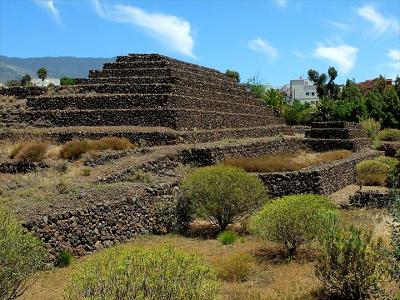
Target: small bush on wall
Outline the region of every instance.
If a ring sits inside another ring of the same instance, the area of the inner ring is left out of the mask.
[[[66,290],[66,299],[127,299],[182,300],[186,299],[199,300],[215,299],[217,286],[216,281],[216,274],[196,256],[186,254],[169,247],[124,249],[118,247],[108,249],[94,256],[88,258],[72,275]]]
[[[293,257],[300,245],[307,243],[317,237],[323,225],[322,213],[334,210],[335,207],[328,197],[324,196],[307,194],[300,194],[302,195],[286,196],[278,199],[266,204],[261,211],[254,215],[251,220],[250,225],[250,230],[255,234],[266,240],[279,243],[285,248],[288,258]]]
[[[377,139],[381,141],[400,141],[400,129],[384,129],[377,134]]]
[[[251,175],[240,169],[234,167],[222,165],[217,165],[198,169],[181,182],[181,187],[182,193],[188,204],[187,209],[191,215],[207,220],[218,226],[221,231],[225,230],[229,224],[243,220],[248,215],[260,207],[267,201],[267,192],[264,186],[258,177]]]
[[[359,185],[384,185],[386,182],[390,168],[388,165],[379,161],[371,160],[367,160],[361,162],[356,165],[357,179]]]

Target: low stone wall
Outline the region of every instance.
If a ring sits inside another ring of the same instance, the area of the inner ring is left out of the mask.
[[[79,256],[128,240],[136,235],[151,234],[164,234],[172,230],[176,225],[176,200],[173,187],[169,185],[168,189],[149,192],[142,195],[128,198],[121,197],[120,201],[105,201],[88,205],[84,208],[70,209],[55,213],[39,215],[25,222],[23,226],[44,242],[50,252],[50,260],[54,260],[61,251],[68,250],[74,255]]]
[[[44,163],[26,162],[4,162],[0,163],[0,173],[9,173],[13,174],[20,173],[26,173],[35,171],[39,169],[43,169],[48,167],[49,166]]]
[[[358,151],[364,148],[368,148],[372,143],[371,139],[367,138],[349,139],[317,139],[305,138],[304,143],[311,149],[315,151],[320,152],[334,150],[339,149],[343,149],[355,151]]]
[[[16,86],[14,87],[4,87],[0,88],[0,95],[5,96],[14,96],[17,98],[24,98],[30,96],[38,96],[42,95],[46,93],[46,88],[38,87],[28,87]]]
[[[389,195],[387,191],[357,191],[354,195],[349,198],[350,205],[354,207],[371,207],[380,208],[387,207],[389,204]]]
[[[214,98],[200,98],[192,96],[186,96],[163,94],[120,94],[92,95],[82,94],[80,95],[74,95],[53,97],[49,96],[37,98],[27,98],[27,106],[32,110],[52,110],[56,109],[61,110],[66,109],[89,110],[94,108],[99,109],[116,109],[139,108],[172,108],[191,109],[211,111],[222,111],[231,113],[235,113],[239,112],[249,114],[256,114],[268,116],[275,116],[274,110],[266,105],[252,105],[236,102],[235,96],[230,97],[231,102],[221,101]]]
[[[249,127],[266,126],[274,124],[281,124],[284,122],[279,118],[260,115],[227,113],[222,112],[178,109],[125,109],[113,110],[63,110],[41,111],[28,111],[22,117],[25,123],[36,124],[37,120],[45,120],[52,126],[60,127],[79,126],[122,126],[129,125],[133,126],[166,127],[179,130],[210,129],[229,128],[242,128]]]
[[[240,145],[225,145],[210,147],[186,149],[181,151],[178,155],[179,161],[185,164],[189,164],[194,163],[200,166],[206,166],[215,164],[225,159],[241,157],[254,157],[264,155],[269,155],[287,153],[294,153],[300,150],[306,149],[301,139],[297,138],[279,138],[268,141],[257,141]]]
[[[363,138],[367,138],[368,136],[367,132],[363,130],[354,129],[340,128],[313,128],[311,129],[306,131],[305,133],[305,137],[309,138],[313,138],[336,139],[348,139]]]
[[[259,177],[268,188],[270,196],[277,197],[285,195],[307,193],[327,195],[332,193],[356,181],[356,174],[355,165],[360,161],[373,158],[380,155],[380,152],[376,151],[367,151],[365,152],[354,153],[351,157],[302,170],[298,171],[290,172],[259,173]]]

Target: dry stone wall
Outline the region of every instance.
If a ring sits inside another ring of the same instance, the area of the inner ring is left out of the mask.
[[[88,205],[84,208],[66,210],[61,212],[39,215],[23,224],[31,232],[45,243],[51,255],[50,259],[54,260],[61,251],[68,250],[73,254],[79,256],[125,241],[137,235],[150,234],[164,234],[176,227],[176,199],[173,186],[169,186],[168,189],[148,192],[139,196],[123,197],[116,201],[105,201]]]
[[[356,176],[355,165],[360,161],[373,158],[380,155],[379,151],[370,151],[354,153],[351,157],[302,170],[291,172],[260,173],[259,177],[267,187],[271,196],[273,197],[277,197],[285,195],[307,193],[328,195],[356,181]]]

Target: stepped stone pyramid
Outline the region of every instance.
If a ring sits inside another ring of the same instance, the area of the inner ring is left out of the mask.
[[[339,149],[359,150],[370,146],[372,142],[367,133],[359,123],[342,122],[317,122],[311,124],[311,128],[305,132],[305,142],[312,148],[317,148],[324,151],[326,150]]]
[[[29,97],[27,101],[28,110],[24,116],[25,121],[38,124],[38,120],[43,121],[44,126],[58,129],[53,131],[67,139],[78,137],[90,137],[106,135],[126,136],[132,139],[141,138],[149,140],[151,144],[164,144],[182,142],[208,141],[234,137],[257,137],[291,133],[290,129],[278,115],[274,109],[265,105],[233,79],[218,71],[155,54],[130,54],[126,56],[118,56],[115,63],[105,63],[102,71],[90,70],[88,79],[77,79],[77,83],[72,94],[64,95]]]

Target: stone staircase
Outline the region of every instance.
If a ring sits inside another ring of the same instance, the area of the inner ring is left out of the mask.
[[[266,106],[233,79],[218,71],[155,54],[129,54],[131,55],[117,57],[116,62],[104,64],[103,70],[93,70],[89,72],[89,78],[79,79],[71,94],[33,97],[28,97],[26,104],[28,109],[23,116],[24,121],[31,124],[38,124],[37,120],[45,120],[49,127],[56,127],[61,135],[63,127],[71,136],[71,127],[79,127],[81,138],[86,129],[88,134],[101,131],[105,136],[109,130],[111,135],[116,132],[139,132],[140,128],[147,127],[146,132],[167,132],[178,136],[177,141],[196,142],[196,138],[215,140],[228,138],[269,136],[283,134],[291,134],[290,128],[284,125],[284,121],[273,108]],[[113,129],[108,130],[111,125]]]
[[[371,139],[368,136],[366,131],[362,129],[361,125],[357,123],[343,122],[319,122],[311,124],[311,129],[305,131],[305,143],[317,151],[326,151],[336,149],[345,149],[357,151],[363,148],[369,147],[372,143]]]

